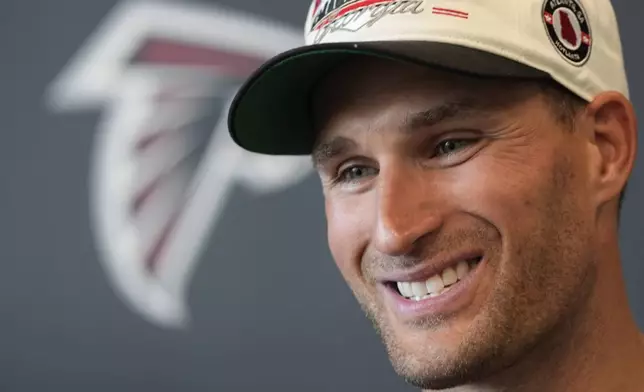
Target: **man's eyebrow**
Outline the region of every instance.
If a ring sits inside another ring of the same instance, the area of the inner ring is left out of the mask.
[[[484,102],[480,99],[468,98],[463,98],[441,104],[423,111],[415,112],[408,114],[400,128],[406,133],[413,133],[420,129],[433,127],[445,121],[457,118],[463,119],[473,115],[487,113],[491,108],[492,104]]]
[[[459,118],[466,118],[478,114],[489,113],[495,104],[471,97],[465,97],[453,100],[422,111],[409,113],[405,118],[400,127],[403,132],[408,133],[414,133],[421,129],[426,129],[437,125],[442,122],[452,119]],[[329,161],[336,157],[348,153],[346,152],[357,147],[354,141],[346,137],[338,136],[328,141],[320,143],[314,147],[311,155],[313,166],[318,169],[322,167]]]
[[[356,148],[356,143],[352,140],[341,136],[337,136],[330,140],[316,145],[311,155],[313,166],[318,169],[322,167],[329,161],[338,156],[345,154],[350,150]]]

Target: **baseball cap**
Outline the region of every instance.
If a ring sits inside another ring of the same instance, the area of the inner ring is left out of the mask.
[[[357,56],[372,56],[442,68],[487,77],[551,79],[588,102],[603,91],[618,91],[628,98],[629,94],[618,24],[610,0],[314,0],[307,14],[304,45],[280,54],[269,60],[249,77],[237,93],[230,107],[228,121],[231,138],[241,147],[252,152],[271,155],[307,155],[311,153],[315,140],[311,114],[312,94],[329,72],[341,68],[348,59]]]

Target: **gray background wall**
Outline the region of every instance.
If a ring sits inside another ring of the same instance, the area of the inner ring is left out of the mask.
[[[127,307],[111,286],[100,264],[89,213],[88,178],[100,108],[63,114],[52,112],[43,99],[47,87],[116,3],[112,0],[5,0],[0,15],[0,81],[0,369],[0,391],[248,391],[252,390],[319,391],[411,391],[393,374],[383,349],[335,268],[326,247],[322,198],[314,175],[282,192],[262,196],[241,187],[236,188],[216,226],[210,233],[189,290],[189,306],[193,320],[188,329],[166,329],[149,322]],[[644,167],[639,159],[630,187],[623,214],[622,248],[630,298],[639,323],[644,328],[644,251],[640,244],[644,227],[644,210],[639,203],[644,195]],[[633,99],[638,113],[644,113],[644,56],[640,50],[644,32],[641,17],[644,7],[640,1],[614,0],[620,21]],[[309,2],[297,0],[219,0],[208,2],[263,16],[300,29]]]

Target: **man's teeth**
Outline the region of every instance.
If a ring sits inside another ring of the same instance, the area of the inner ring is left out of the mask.
[[[439,274],[433,276],[426,281],[418,282],[397,282],[397,287],[400,294],[406,298],[418,301],[443,294],[448,291],[459,281],[465,278],[478,264],[481,259],[477,259],[459,262],[455,267],[448,267]]]

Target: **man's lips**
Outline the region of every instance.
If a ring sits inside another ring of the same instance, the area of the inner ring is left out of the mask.
[[[454,314],[473,302],[477,291],[476,289],[487,264],[485,258],[479,257],[470,258],[467,262],[461,259],[457,263],[458,268],[449,266],[440,273],[432,276],[424,281],[411,280],[418,276],[427,277],[427,273],[418,275],[408,274],[403,277],[412,279],[401,281],[384,281],[378,285],[388,308],[402,320],[408,320],[426,316]]]
[[[439,275],[449,267],[456,268],[459,262],[464,261],[478,260],[482,259],[484,254],[482,250],[474,250],[464,251],[445,257],[438,258],[438,257],[433,258],[427,263],[420,264],[412,269],[384,273],[377,276],[376,281],[382,284],[402,282],[414,282],[425,281],[434,276]]]

